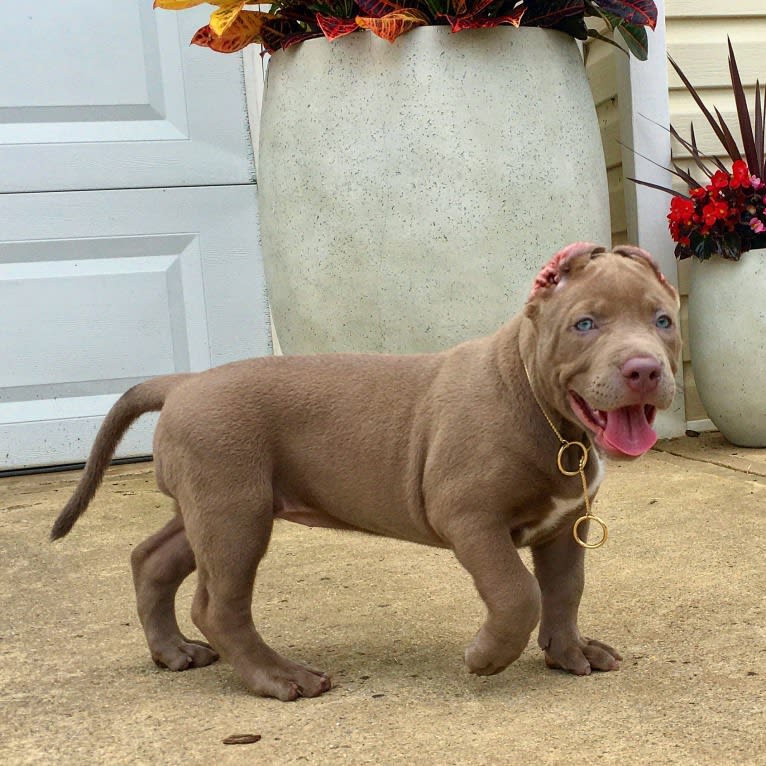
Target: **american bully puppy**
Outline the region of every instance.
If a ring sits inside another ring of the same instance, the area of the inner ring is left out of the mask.
[[[583,586],[584,553],[590,505],[604,474],[604,457],[635,458],[650,448],[657,438],[651,426],[656,410],[671,405],[680,348],[678,297],[646,252],[634,247],[616,247],[612,253],[586,242],[562,249],[540,272],[523,311],[494,333],[439,353],[397,356],[352,354],[263,358],[233,363],[201,373],[169,375],[138,384],[122,396],[105,418],[76,491],[53,526],[52,539],[66,535],[91,501],[122,435],[141,413],[162,410],[153,443],[158,488],[175,500],[175,515],[166,526],[135,549],[132,563],[139,615],[154,662],[178,671],[226,658],[253,693],[285,700],[319,695],[332,687],[327,674],[292,662],[271,649],[257,632],[250,612],[254,578],[276,519],[345,530],[357,530],[451,549],[472,577],[488,616],[464,654],[470,672],[493,675],[520,656],[536,624],[547,664],[580,675],[619,668],[620,654],[607,644],[581,636],[576,622]],[[178,629],[173,602],[180,583],[197,568],[199,578],[191,616],[209,643],[187,639]],[[531,547],[535,574],[526,569],[516,549]]]

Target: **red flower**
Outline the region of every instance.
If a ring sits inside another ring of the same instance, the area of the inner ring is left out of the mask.
[[[707,190],[702,187],[696,187],[690,190],[690,194],[693,199],[700,199],[704,198],[707,194]]]
[[[699,221],[699,217],[696,213],[697,205],[693,200],[680,196],[674,196],[671,200],[670,211],[667,217],[670,234],[674,241],[686,246],[690,245],[690,234],[696,226]]]
[[[707,188],[711,191],[716,190],[721,190],[727,188],[729,185],[729,175],[723,171],[719,170],[712,176],[711,185]]]
[[[672,198],[668,219],[673,222],[690,224],[695,210],[695,203],[690,199],[676,196]]]
[[[688,233],[693,223],[696,206],[693,200],[680,196],[674,196],[671,200],[670,211],[667,217],[668,218],[670,234],[674,241],[689,245],[689,241]]]
[[[704,220],[706,226],[710,227],[714,226],[717,220],[725,220],[728,216],[730,211],[728,206],[725,202],[713,201],[704,206],[702,211]]]
[[[733,163],[732,170],[732,175],[730,185],[733,190],[741,187],[751,187],[751,180],[747,164],[742,160],[738,160]]]

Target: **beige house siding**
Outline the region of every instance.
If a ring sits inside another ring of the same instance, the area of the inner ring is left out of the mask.
[[[766,84],[766,0],[665,0],[666,41],[668,50],[701,94],[707,105],[717,107],[729,124],[736,125],[735,106],[730,90],[727,57],[727,35],[731,38],[743,81],[753,95],[756,78]],[[601,130],[608,179],[614,244],[626,241],[627,229],[619,134],[618,87],[615,72],[615,57],[622,55],[604,42],[590,41],[585,45],[585,61]],[[720,153],[720,148],[710,128],[674,71],[668,65],[670,120],[683,136],[688,136],[690,123],[694,123],[696,137],[701,148],[709,153]],[[707,418],[697,393],[686,338],[686,308],[689,279],[689,263],[678,263],[678,277],[682,298],[682,319],[685,338],[684,365],[684,381],[686,418],[689,423]],[[675,141],[672,148],[674,159],[682,164],[689,156]]]

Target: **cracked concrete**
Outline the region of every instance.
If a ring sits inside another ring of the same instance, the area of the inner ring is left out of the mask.
[[[151,663],[135,613],[128,559],[131,548],[168,519],[170,502],[155,489],[150,464],[112,468],[91,508],[68,538],[54,545],[46,541],[50,525],[78,479],[78,472],[0,480],[0,761],[4,764],[325,764],[614,764],[711,765],[764,763],[766,745],[766,451],[730,447],[716,434],[664,442],[638,463],[611,465],[595,508],[611,527],[607,547],[588,554],[586,591],[581,610],[582,631],[616,645],[626,657],[620,672],[577,678],[546,669],[534,641],[516,663],[498,677],[474,678],[462,667],[461,654],[482,619],[482,608],[469,579],[449,552],[384,539],[279,523],[258,577],[253,609],[261,633],[280,651],[332,673],[335,688],[322,698],[287,704],[249,696],[225,663],[183,673],[160,670]],[[197,635],[187,616],[194,576],[181,590],[178,610],[185,628]],[[222,740],[231,734],[258,734],[260,742],[225,746]]]

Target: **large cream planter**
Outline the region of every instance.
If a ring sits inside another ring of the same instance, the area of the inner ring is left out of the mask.
[[[766,248],[744,254],[739,262],[733,262],[715,257],[703,262],[694,259],[691,268],[688,329],[691,357],[695,380],[700,398],[710,418],[723,435],[734,444],[749,447],[766,447]]]
[[[556,250],[577,239],[610,245],[610,224],[606,175],[596,114],[578,47],[570,36],[549,30],[501,28],[453,33],[446,27],[425,27],[411,31],[390,44],[367,33],[356,33],[333,42],[314,39],[273,55],[269,63],[261,113],[258,183],[263,255],[275,327],[283,350],[289,354],[352,350],[402,352],[434,350],[492,331],[521,308],[537,271]]]

